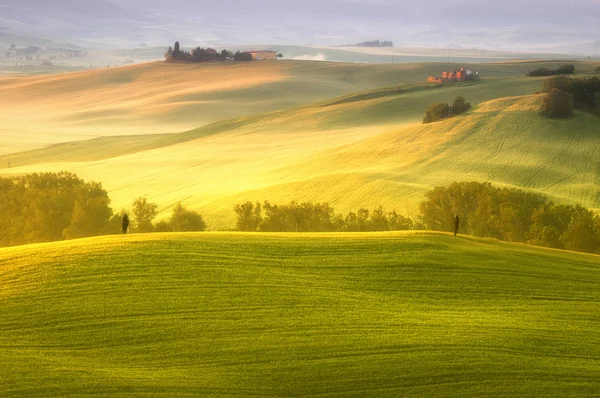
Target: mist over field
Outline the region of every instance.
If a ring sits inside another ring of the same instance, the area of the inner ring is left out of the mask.
[[[600,52],[600,2],[594,0],[500,1],[465,0],[452,3],[440,0],[413,2],[406,1],[308,0],[303,2],[266,0],[254,1],[229,0],[217,2],[200,2],[188,0],[96,0],[48,2],[43,0],[0,0],[0,35],[20,35],[69,40],[75,42],[115,47],[136,46],[141,43],[163,46],[176,40],[208,45],[292,44],[314,46],[350,44],[376,38],[391,40],[398,46],[454,47],[475,46],[483,48],[535,50],[550,49],[572,52]]]

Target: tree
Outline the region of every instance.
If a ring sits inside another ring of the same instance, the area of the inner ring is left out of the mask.
[[[149,203],[145,197],[140,197],[135,200],[132,205],[132,211],[134,218],[134,229],[138,232],[145,233],[153,231],[153,227],[152,222],[157,215],[157,211],[158,207],[157,204]]]
[[[430,105],[426,111],[425,118],[424,116],[423,123],[425,124],[435,122],[449,117],[450,113],[450,109],[448,104],[442,103],[435,103]]]
[[[225,49],[224,48],[221,52],[221,57],[224,59],[229,57],[229,52]]]
[[[256,232],[260,225],[262,221],[261,210],[261,205],[257,202],[255,206],[249,201],[243,204],[239,204],[234,207],[234,210],[238,217],[236,224],[236,229],[239,231]]]
[[[451,110],[452,115],[458,115],[463,113],[467,111],[471,108],[471,104],[467,102],[466,102],[465,98],[461,96],[457,96],[455,99],[453,104]]]
[[[112,210],[109,206],[110,200],[106,191],[102,188],[101,184],[92,182],[78,187],[74,190],[74,203],[70,225],[63,231],[63,236],[67,239],[83,238],[84,237],[101,235],[107,232],[108,223],[112,215]]]
[[[279,53],[277,54],[277,58],[283,58],[283,54]]]
[[[206,230],[206,225],[203,220],[200,214],[193,211],[187,210],[180,204],[179,204],[174,207],[172,215],[170,219],[170,225],[173,232],[181,232],[204,231]]]
[[[180,44],[178,41],[176,41],[174,47],[173,54],[175,55],[179,55],[181,53]]]
[[[547,117],[554,118],[567,118],[573,115],[573,95],[567,92],[557,88],[554,88],[545,95],[542,105],[542,111]]]
[[[558,68],[557,67],[556,74],[560,75],[571,74],[573,74],[575,71],[575,66],[571,64],[572,65],[563,65]]]
[[[386,215],[382,206],[374,210],[371,214],[371,230],[376,231],[386,231],[390,230],[389,221]]]
[[[592,253],[596,251],[600,244],[600,237],[596,228],[596,220],[597,216],[591,211],[577,205],[568,227],[560,239],[566,249],[571,250]]]
[[[126,234],[128,230],[129,226],[129,218],[127,214],[124,214],[122,220],[122,228],[123,234]]]

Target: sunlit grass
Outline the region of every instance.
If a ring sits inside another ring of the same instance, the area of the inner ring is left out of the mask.
[[[130,395],[296,395],[327,394],[341,396],[389,395],[460,396],[590,396],[600,392],[599,272],[599,257],[432,233],[286,235],[205,233],[118,236],[4,249],[0,249],[0,395],[40,396],[77,394]]]

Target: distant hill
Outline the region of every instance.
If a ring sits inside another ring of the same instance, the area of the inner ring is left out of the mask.
[[[371,41],[367,41],[355,44],[346,45],[346,46],[367,47],[393,47],[393,42],[391,41],[386,41],[375,40]]]

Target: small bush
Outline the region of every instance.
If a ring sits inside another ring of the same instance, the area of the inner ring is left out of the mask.
[[[596,72],[600,72],[600,66],[596,68],[595,71]]]
[[[452,115],[458,115],[463,113],[467,111],[471,108],[471,104],[467,102],[466,102],[465,98],[461,96],[457,96],[455,99],[451,109]]]
[[[554,88],[548,92],[544,98],[542,106],[542,111],[547,117],[556,118],[567,118],[573,115],[573,96],[569,93],[558,88]]]
[[[425,124],[430,123],[444,119],[449,117],[450,113],[450,108],[448,104],[442,103],[435,103],[430,105],[426,111],[425,118],[424,116],[423,123]]]

